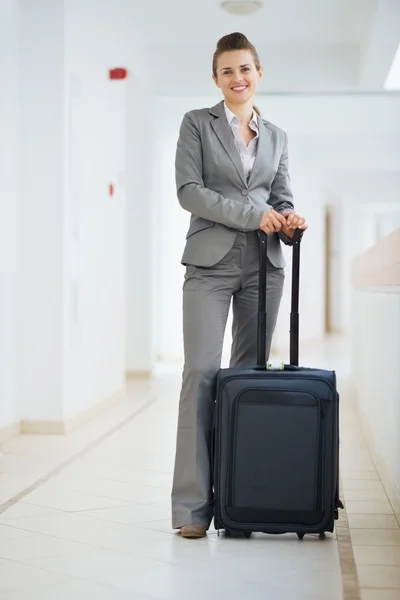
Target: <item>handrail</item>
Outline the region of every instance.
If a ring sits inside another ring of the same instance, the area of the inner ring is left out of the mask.
[[[400,228],[399,228],[384,238],[355,258],[351,264],[351,281],[354,286],[395,286],[400,285]]]

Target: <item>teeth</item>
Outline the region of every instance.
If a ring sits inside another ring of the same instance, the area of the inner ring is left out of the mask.
[[[245,89],[246,89],[247,86],[241,86],[239,87],[235,87],[231,89],[235,90],[239,90],[238,91]]]

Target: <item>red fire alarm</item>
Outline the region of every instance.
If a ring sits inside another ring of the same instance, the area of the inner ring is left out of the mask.
[[[121,80],[126,78],[127,76],[127,69],[121,67],[117,67],[119,68],[110,69],[109,74],[110,79],[113,80]]]

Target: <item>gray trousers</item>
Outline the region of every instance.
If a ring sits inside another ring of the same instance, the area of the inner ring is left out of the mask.
[[[179,409],[175,463],[172,492],[172,528],[178,528],[190,524],[201,524],[208,529],[213,517],[213,494],[211,478],[210,447],[214,409],[216,376],[220,368],[226,323],[231,303],[233,310],[232,342],[230,366],[247,366],[256,364],[259,260],[259,238],[256,232],[245,233],[239,232],[231,250],[219,263],[211,267],[187,266],[183,290],[183,313],[184,367]],[[284,269],[277,269],[267,260],[267,358],[269,354],[272,336],[275,327],[284,284]]]

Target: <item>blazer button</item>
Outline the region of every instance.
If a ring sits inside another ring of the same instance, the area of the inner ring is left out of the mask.
[[[241,192],[243,196],[247,196],[249,194],[249,190],[245,189],[244,188]]]

